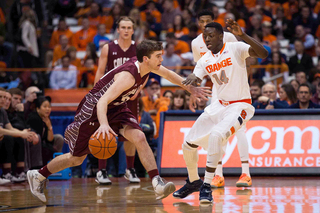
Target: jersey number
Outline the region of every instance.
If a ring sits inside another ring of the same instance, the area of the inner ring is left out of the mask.
[[[213,76],[218,84],[221,85],[224,83],[227,84],[229,80],[227,76],[226,75],[225,70],[222,70],[220,76],[220,80],[217,75],[218,74],[214,74]]]

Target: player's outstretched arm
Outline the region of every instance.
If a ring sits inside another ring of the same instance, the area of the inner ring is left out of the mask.
[[[197,87],[190,85],[185,85],[182,83],[184,80],[184,79],[173,71],[169,70],[163,66],[161,66],[159,70],[153,71],[151,72],[153,72],[168,80],[172,83],[177,85],[188,91],[196,97],[201,98],[205,98],[203,99],[208,100],[207,96],[211,97],[211,89],[208,87]]]
[[[97,104],[97,115],[100,125],[99,129],[93,134],[96,135],[98,139],[101,133],[102,134],[104,139],[106,134],[109,141],[111,139],[110,134],[110,133],[114,135],[114,137],[118,135],[113,131],[109,125],[107,117],[107,111],[109,102],[110,103],[118,97],[125,91],[132,87],[134,85],[135,81],[134,77],[128,72],[126,70],[115,75],[114,80],[114,82],[109,88],[106,92],[99,100]]]
[[[102,49],[101,51],[101,55],[100,55],[98,67],[95,78],[94,83],[95,85],[105,73],[106,67],[106,65],[108,61],[108,48],[109,50],[108,44],[105,44]]]
[[[237,22],[231,19],[227,19],[227,21],[226,23],[230,26],[226,28],[235,35],[238,36],[251,46],[249,49],[249,55],[252,57],[261,58],[265,59],[268,55],[268,51],[264,48],[262,44],[253,38],[244,33],[241,28]]]
[[[199,78],[193,73],[192,73],[187,76],[187,80],[186,78],[182,83],[182,84],[187,85],[199,86],[200,85],[202,80]]]

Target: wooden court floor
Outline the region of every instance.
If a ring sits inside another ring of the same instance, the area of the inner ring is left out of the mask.
[[[69,213],[78,212],[87,212],[91,213],[98,212],[123,213],[121,212],[144,213],[165,213],[218,212],[275,212],[280,213],[284,212],[293,213],[320,213],[320,177],[253,177],[253,187],[247,188],[239,188],[235,187],[235,183],[239,177],[225,177],[226,184],[225,188],[213,190],[214,204],[206,206],[199,205],[199,193],[195,193],[184,199],[176,199],[170,196],[160,201],[156,201],[151,184],[150,179],[142,179],[141,184],[130,184],[123,178],[110,178],[114,183],[110,186],[105,186],[97,185],[93,178],[85,179],[78,179],[74,178],[67,181],[50,181],[47,185],[46,193],[48,201],[45,205],[33,197],[30,192],[28,183],[4,185],[0,186],[0,212],[28,212],[32,213],[55,212],[65,212]],[[173,181],[179,189],[184,183],[184,178],[166,178],[166,180]]]

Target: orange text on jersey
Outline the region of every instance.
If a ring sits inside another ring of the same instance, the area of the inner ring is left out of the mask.
[[[206,66],[206,71],[207,69],[208,73],[219,71],[221,68],[226,67],[232,65],[231,59],[230,57],[228,58],[223,60],[219,63],[217,63],[210,65]]]

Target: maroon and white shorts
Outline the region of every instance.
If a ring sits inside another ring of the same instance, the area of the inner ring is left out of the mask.
[[[88,142],[93,133],[100,127],[99,122],[97,116],[96,104],[94,104],[88,100],[84,97],[77,109],[74,121],[67,128],[65,132],[65,141],[69,144],[70,153],[74,156],[82,156],[90,153],[88,146]],[[107,116],[109,124],[115,133],[121,136],[119,130],[123,128],[126,125],[130,126],[136,129],[142,130],[139,125],[137,119],[124,103],[122,105],[108,109]]]

